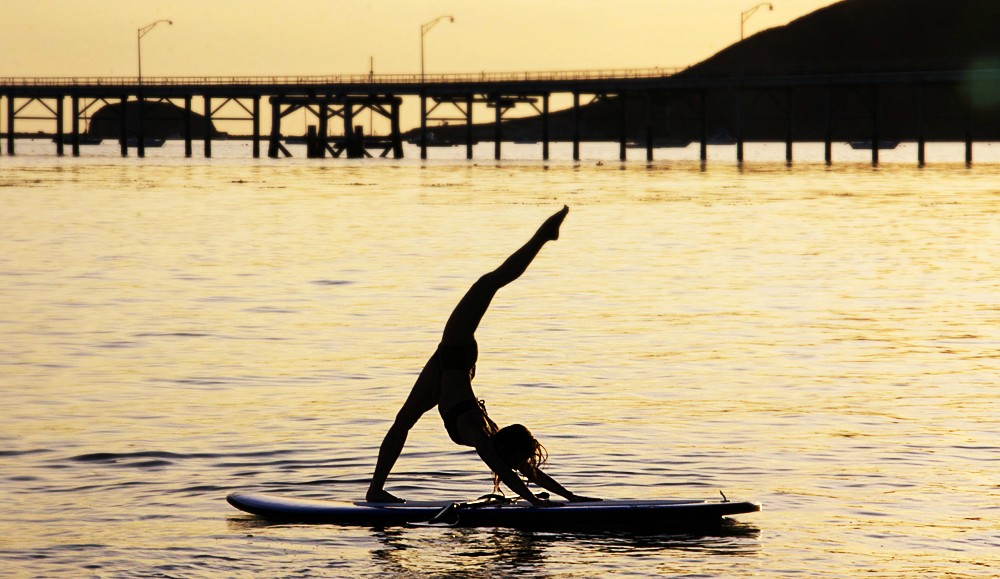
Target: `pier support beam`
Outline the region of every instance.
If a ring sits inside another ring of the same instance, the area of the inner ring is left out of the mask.
[[[501,144],[502,132],[501,125],[503,110],[503,106],[502,99],[498,96],[494,99],[495,111],[495,135],[494,156],[497,161],[501,158]]]
[[[391,141],[394,158],[399,159],[404,157],[399,119],[400,102],[398,98],[392,101],[390,105],[391,114],[390,115],[390,121]]]
[[[120,115],[120,139],[121,157],[128,157],[128,133],[127,110],[128,96],[124,94],[121,98]]]
[[[306,139],[306,158],[318,158],[320,155],[319,150],[326,147],[321,146],[318,140],[317,126],[311,124],[307,126]]]
[[[346,148],[347,158],[364,158],[364,149],[363,142],[359,142],[359,133],[354,126],[354,112],[352,103],[349,101],[345,103],[343,110],[345,147]],[[324,149],[326,136],[322,135],[324,142]],[[360,135],[363,140],[363,133]]]
[[[281,118],[280,111],[280,105],[276,97],[271,97],[270,102],[272,111],[271,120],[271,128],[268,147],[268,158],[277,158],[280,145],[280,140],[281,136],[280,131]]]
[[[260,157],[260,96],[253,96],[252,113],[252,155],[255,159]]]
[[[473,103],[474,99],[472,94],[466,96],[465,104],[466,108],[466,155],[466,160],[471,160],[473,157]]]
[[[271,119],[271,127],[268,145],[268,158],[278,158],[281,153],[286,157],[291,156],[287,149],[281,144],[281,120],[283,116],[281,109],[281,101],[284,96],[272,96],[269,100],[272,112]]]
[[[973,113],[974,109],[974,104],[971,94],[965,98],[966,122],[965,145],[965,162],[968,167],[971,167],[973,160],[973,137],[974,117]]]
[[[215,121],[235,121],[244,122],[249,121],[251,125],[252,152],[255,158],[259,157],[260,147],[260,108],[259,103],[260,95],[238,96],[232,96],[225,94],[216,94],[212,96],[202,95],[205,100],[204,135],[207,144],[206,157],[212,156],[210,140],[214,140],[215,133],[214,126]],[[247,99],[250,103],[244,103]]]
[[[573,160],[578,161],[580,160],[580,94],[577,92],[573,92]]]
[[[542,128],[542,150],[543,160],[549,160],[550,155],[549,144],[550,137],[549,116],[549,107],[550,95],[546,93],[543,97]]]
[[[307,136],[307,155],[311,158],[322,158],[329,154],[335,158],[352,158],[375,157],[369,150],[375,148],[380,150],[379,157],[387,157],[391,150],[396,158],[402,158],[404,153],[399,125],[399,110],[403,99],[390,95],[366,94],[362,95],[340,94],[297,96],[282,95],[271,97],[272,119],[268,150],[268,157],[275,158],[281,155],[291,157],[290,153],[282,144],[281,119],[298,111],[304,111],[313,115],[318,120],[317,125],[311,125],[311,134]],[[372,134],[366,137],[362,126],[354,124],[366,108],[390,121],[392,135],[386,138],[375,138]],[[218,113],[225,103],[216,108],[213,114],[215,120],[250,120],[259,115],[248,105],[240,103],[236,97],[230,97],[227,101],[237,102],[250,117],[220,117]],[[330,134],[330,121],[339,116],[343,124],[343,134],[333,128],[334,135]]]
[[[832,105],[833,107],[831,88],[830,86],[825,86],[825,121],[824,144],[824,158],[826,165],[832,164]]]
[[[71,96],[71,152],[73,157],[80,157],[80,143],[79,124],[80,106],[79,97],[76,93]]]
[[[645,92],[645,139],[646,159],[647,163],[653,161],[654,132],[653,113],[653,97],[651,92]]]
[[[205,95],[204,100],[204,154],[205,158],[212,158],[212,120],[211,97]]]
[[[7,154],[12,156],[15,155],[15,146],[14,142],[15,126],[15,100],[13,96],[8,95],[7,100]]]
[[[506,111],[510,100],[494,93],[479,95],[469,92],[443,94],[430,97],[431,103],[422,105],[423,121],[421,133],[426,133],[427,147],[464,145],[466,159],[472,159],[474,155],[473,147],[476,143],[473,121],[473,107],[478,103],[483,103],[488,107],[502,106],[500,114]],[[399,114],[396,108],[391,112],[387,111],[385,105],[397,102],[399,97],[388,95],[368,95],[367,100],[361,103],[387,119]],[[428,130],[428,126],[436,126],[442,129],[441,134]],[[461,128],[448,123],[461,123]],[[498,135],[501,128],[495,126],[495,131]],[[459,128],[463,129],[461,133],[457,132]]]
[[[56,101],[56,134],[57,156],[64,156],[64,132],[63,128],[64,106],[64,98],[61,94]]]
[[[786,97],[785,101],[786,113],[786,132],[785,155],[787,164],[791,164],[793,161],[793,128],[792,105],[792,91],[790,88],[785,91]]]
[[[138,116],[138,120],[136,132],[136,138],[137,156],[144,159],[145,151],[145,105],[143,95],[140,93],[137,98]]]
[[[707,96],[706,91],[702,90],[699,92],[700,104],[700,114],[701,118],[700,127],[700,137],[699,156],[701,161],[707,161],[708,122],[707,105]]]
[[[924,84],[920,83],[917,87],[917,155],[917,159],[918,167],[925,167],[925,133],[926,129],[925,116],[925,105]]]
[[[420,97],[420,157],[423,161],[427,159],[427,112],[426,95],[421,92]]]
[[[965,162],[967,166],[971,166],[973,162],[973,141],[971,129],[970,128],[966,135],[965,150]]]
[[[872,154],[871,161],[873,166],[877,166],[879,162],[879,158],[880,118],[879,111],[880,103],[879,86],[872,86],[872,101],[871,105],[872,109]]]
[[[620,161],[627,161],[627,94],[623,92],[619,93],[620,108],[619,112],[620,116],[619,155]]]
[[[184,131],[185,153],[185,157],[188,158],[192,157],[193,153],[192,138],[192,96],[188,95],[184,97]]]
[[[329,120],[330,116],[329,105],[327,101],[319,102],[318,113],[318,122],[317,133],[306,141],[312,145],[312,154],[307,156],[318,158],[325,158],[329,141]],[[351,158],[351,133],[353,122],[353,117],[350,105],[345,107],[343,116],[345,147],[348,153],[348,158]]]
[[[741,84],[736,90],[736,156],[738,164],[742,164],[744,160],[744,134],[742,97],[743,99],[743,88]]]

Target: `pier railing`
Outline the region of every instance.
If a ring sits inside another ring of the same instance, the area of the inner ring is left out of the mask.
[[[103,87],[147,85],[164,86],[208,86],[229,85],[252,86],[357,84],[388,85],[452,84],[467,83],[596,80],[660,78],[667,77],[680,72],[684,68],[662,67],[652,68],[551,71],[495,72],[430,74],[425,75],[415,74],[352,74],[289,76],[186,76],[152,77],[144,76],[141,80],[137,77],[117,76],[105,77],[0,77],[0,86],[98,86]]]

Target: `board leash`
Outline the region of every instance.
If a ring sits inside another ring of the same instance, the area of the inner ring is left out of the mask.
[[[459,522],[459,516],[461,511],[506,504],[512,504],[518,500],[519,497],[509,498],[504,495],[495,493],[491,493],[482,496],[472,501],[452,503],[442,509],[426,522],[415,522],[410,524],[416,526],[447,527],[455,527]]]

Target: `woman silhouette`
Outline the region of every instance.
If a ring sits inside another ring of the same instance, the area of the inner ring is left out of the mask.
[[[383,489],[389,473],[402,450],[409,431],[424,413],[437,406],[449,436],[457,444],[474,447],[481,458],[493,472],[495,491],[502,482],[519,495],[538,507],[549,504],[547,500],[534,495],[514,470],[519,471],[530,481],[571,501],[597,500],[579,496],[569,491],[539,469],[547,457],[545,449],[524,426],[517,424],[500,429],[487,415],[484,404],[476,398],[471,385],[479,352],[474,334],[497,291],[521,276],[546,242],[558,239],[560,227],[568,212],[565,207],[547,219],[528,242],[513,254],[497,269],[484,275],[475,282],[458,304],[447,321],[439,347],[424,366],[404,404],[381,444],[376,466],[366,497],[369,502],[404,502]]]

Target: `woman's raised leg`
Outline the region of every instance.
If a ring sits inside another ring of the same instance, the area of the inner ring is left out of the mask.
[[[546,242],[558,239],[560,226],[568,213],[568,207],[564,206],[561,210],[551,216],[545,221],[528,242],[512,254],[495,270],[479,278],[468,291],[453,311],[445,326],[442,343],[451,344],[464,344],[472,341],[476,330],[497,291],[517,279],[522,275]]]

